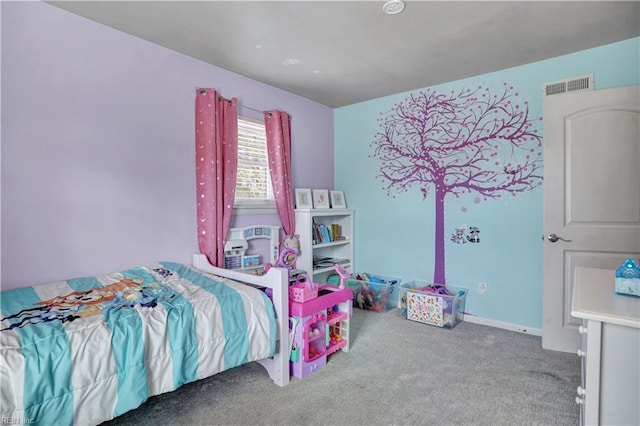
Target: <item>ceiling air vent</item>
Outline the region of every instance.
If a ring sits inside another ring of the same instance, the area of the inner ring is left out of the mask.
[[[583,76],[572,78],[545,84],[543,87],[543,91],[545,96],[582,91],[594,90],[594,83],[593,74]]]

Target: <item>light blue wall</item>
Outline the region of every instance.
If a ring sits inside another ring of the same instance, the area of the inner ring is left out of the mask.
[[[445,220],[447,285],[468,287],[471,291],[467,299],[466,312],[480,317],[540,329],[542,322],[542,227],[543,189],[538,188],[511,198],[474,203],[475,194],[457,199],[447,198]],[[434,270],[434,199],[431,195],[424,200],[417,186],[396,198],[388,197],[376,177],[381,163],[372,156],[371,143],[381,129],[377,119],[397,102],[404,100],[411,91],[335,109],[334,115],[335,188],[344,190],[349,207],[355,209],[355,246],[357,271],[400,277],[405,281],[416,279],[432,282]],[[499,88],[505,81],[517,88],[521,97],[529,101],[531,118],[541,117],[543,110],[542,86],[546,83],[587,74],[594,73],[596,90],[640,84],[640,37],[548,60],[431,87],[438,92],[473,88],[481,85]],[[481,231],[479,244],[454,244],[448,240],[453,228],[464,224],[478,226]],[[476,293],[480,281],[488,282],[488,294],[482,297]],[[543,135],[543,123],[539,120],[538,133]]]

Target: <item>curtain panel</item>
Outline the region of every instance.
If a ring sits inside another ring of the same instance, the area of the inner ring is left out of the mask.
[[[198,243],[200,252],[206,255],[212,265],[224,268],[224,248],[233,210],[237,177],[237,143],[238,137],[237,114],[237,98],[229,100],[222,97],[213,89],[204,89],[198,88],[196,92],[195,112],[196,138],[197,218]]]
[[[290,116],[285,112],[275,110],[264,112],[264,118],[265,124],[270,173],[274,194],[277,211],[286,237],[291,236],[295,233],[295,217],[293,208],[294,204],[291,181],[291,139]]]

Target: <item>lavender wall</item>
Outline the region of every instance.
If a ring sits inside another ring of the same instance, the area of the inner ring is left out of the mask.
[[[1,220],[2,290],[72,277],[99,274],[159,260],[190,262],[191,254],[197,250],[196,229],[194,151],[194,99],[196,87],[215,87],[225,97],[237,97],[240,103],[256,109],[282,109],[292,114],[293,185],[298,187],[333,188],[333,113],[332,109],[131,36],[41,2],[2,2],[2,93]],[[254,221],[244,216],[236,224],[278,222],[277,218],[261,216]],[[240,115],[250,114],[241,108]]]

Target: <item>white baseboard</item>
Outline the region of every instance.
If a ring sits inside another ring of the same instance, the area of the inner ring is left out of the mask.
[[[537,336],[542,336],[542,331],[541,329],[523,326],[516,324],[499,321],[477,316],[470,314],[465,313],[463,321],[473,323],[479,324],[522,333],[529,334]]]

